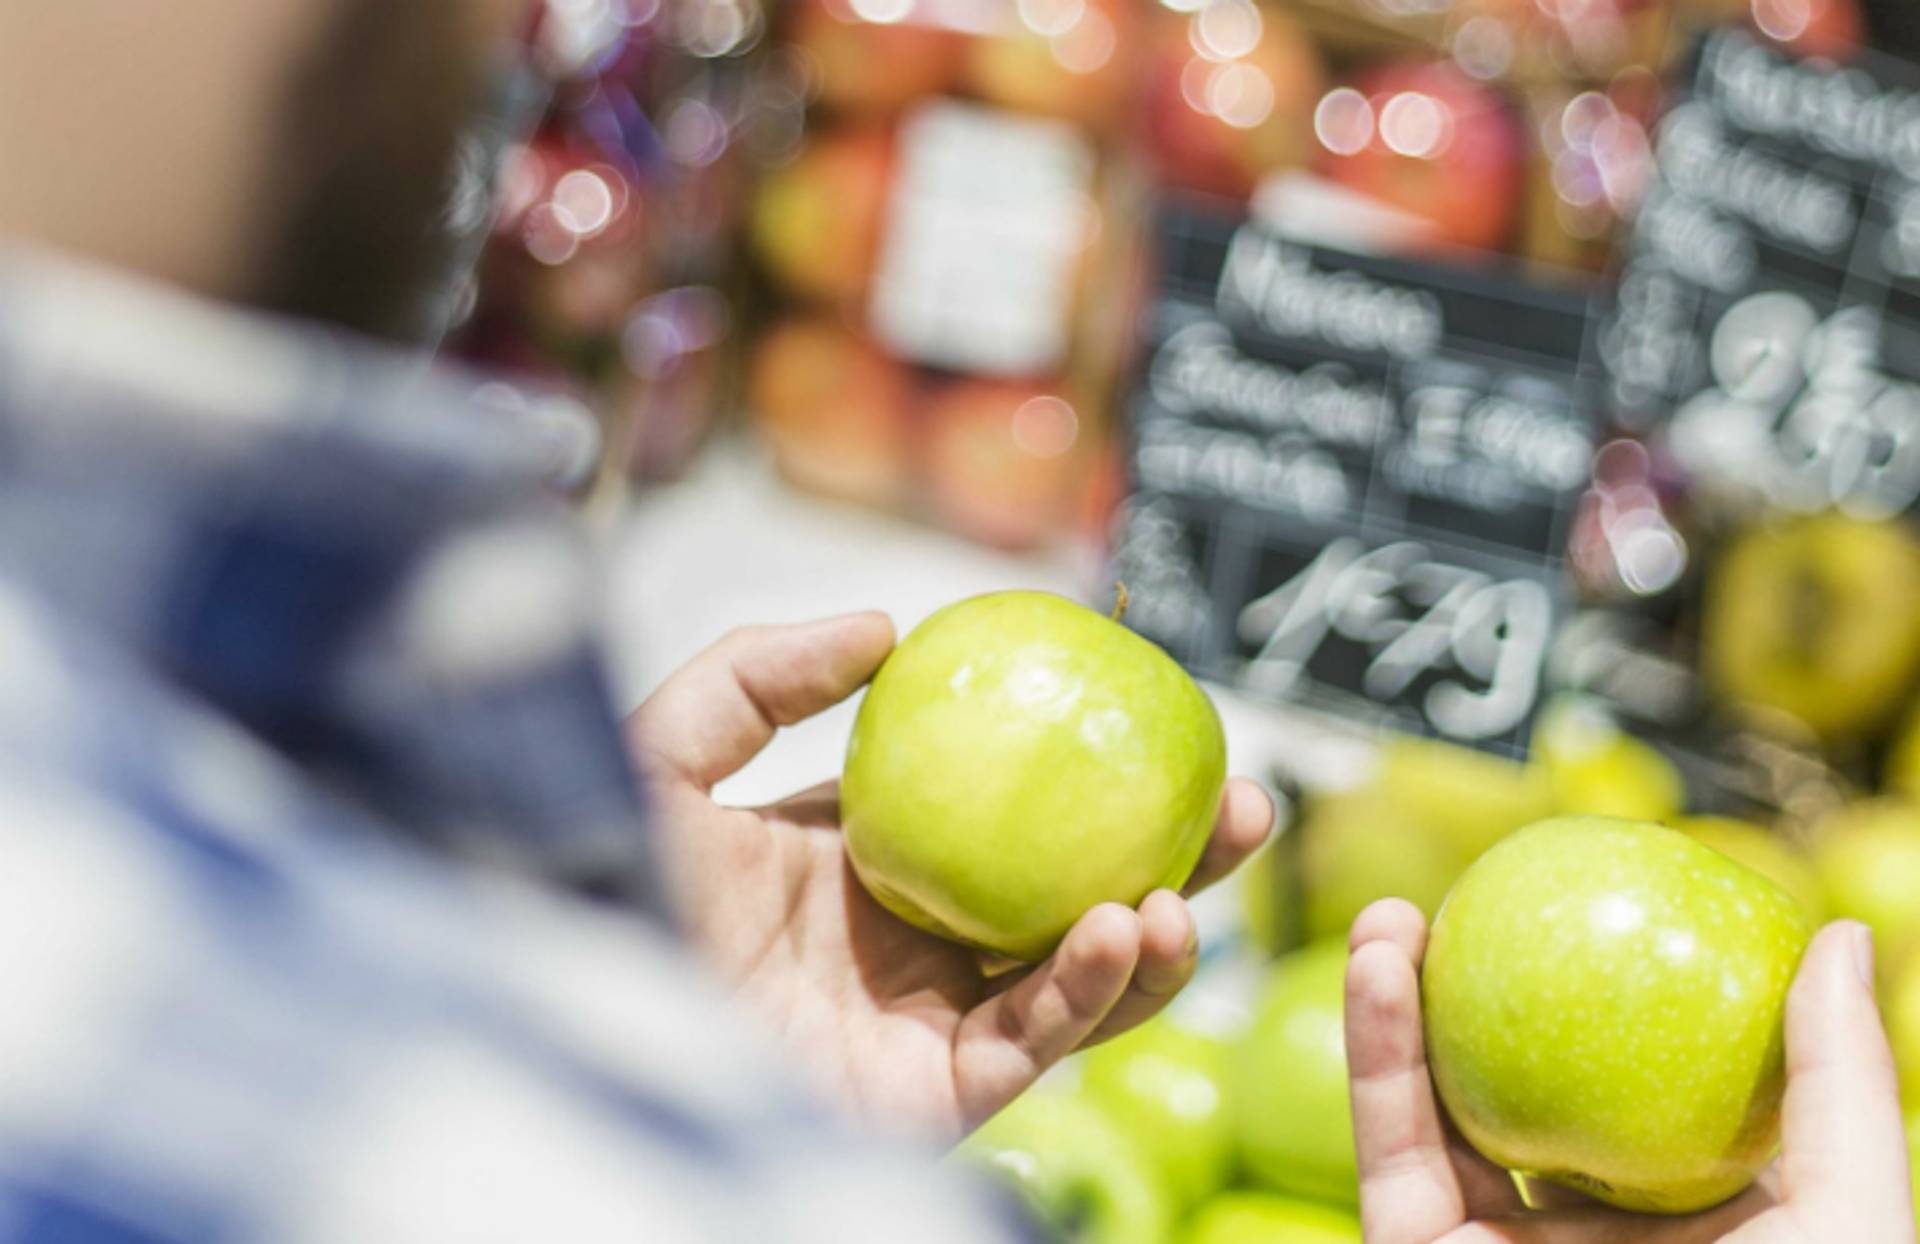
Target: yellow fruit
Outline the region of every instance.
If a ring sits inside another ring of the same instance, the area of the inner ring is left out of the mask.
[[[1888,757],[1884,777],[1884,785],[1889,792],[1920,800],[1920,708],[1915,708],[1894,743]]]
[[[1702,843],[1771,879],[1799,901],[1814,920],[1821,920],[1825,905],[1820,884],[1804,854],[1775,833],[1745,821],[1719,816],[1695,816],[1675,819],[1673,825]]]
[[[1701,662],[1708,684],[1726,700],[1766,716],[1783,713],[1828,740],[1855,741],[1884,727],[1905,701],[1920,669],[1920,546],[1902,522],[1863,522],[1831,514],[1761,527],[1742,535],[1724,552],[1708,576],[1702,617]]]
[[[1857,919],[1867,924],[1874,933],[1879,967],[1883,980],[1891,980],[1912,948],[1920,941],[1920,804],[1885,798],[1858,802],[1833,813],[1817,827],[1810,843],[1813,867],[1823,889],[1828,916]]]
[[[1911,1111],[1920,1105],[1920,958],[1911,958],[1894,974],[1892,984],[1884,993],[1883,1016],[1899,1075],[1902,1099]]]
[[[1661,822],[1678,814],[1685,804],[1685,787],[1677,768],[1658,750],[1618,728],[1609,718],[1570,699],[1551,704],[1542,714],[1533,734],[1532,759],[1545,773],[1559,814],[1603,816]]]
[[[1278,954],[1290,947],[1297,938],[1298,910],[1298,879],[1294,872],[1291,855],[1293,844],[1277,834],[1258,850],[1237,873],[1243,923],[1248,939],[1267,954]]]
[[[1511,831],[1554,814],[1554,804],[1546,775],[1536,768],[1457,745],[1406,736],[1395,736],[1382,746],[1373,789],[1412,820],[1436,834],[1462,862],[1469,861]]]
[[[1303,892],[1302,935],[1305,941],[1345,937],[1355,917],[1370,903],[1386,897],[1405,898],[1431,917],[1466,862],[1436,831],[1412,818],[1375,791],[1366,790],[1313,797],[1299,830],[1298,863]]]

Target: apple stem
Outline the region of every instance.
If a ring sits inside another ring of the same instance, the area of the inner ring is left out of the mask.
[[[1115,584],[1115,602],[1110,617],[1116,623],[1123,622],[1129,606],[1129,594],[1123,582],[1117,580]]]

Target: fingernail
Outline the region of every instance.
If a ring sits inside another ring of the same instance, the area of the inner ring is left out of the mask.
[[[1872,933],[1866,925],[1855,923],[1851,933],[1852,953],[1855,968],[1862,982],[1871,993],[1875,987],[1874,950]]]

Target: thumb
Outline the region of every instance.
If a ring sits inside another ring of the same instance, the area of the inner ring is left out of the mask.
[[[1785,1031],[1788,1082],[1784,1104],[1782,1174],[1788,1206],[1821,1220],[1854,1228],[1834,1237],[1860,1241],[1911,1240],[1912,1218],[1908,1160],[1893,1061],[1873,995],[1873,956],[1871,932],[1858,922],[1841,921],[1822,929],[1806,952],[1788,998]]]
[[[627,730],[643,772],[656,781],[682,780],[705,790],[743,767],[768,744],[776,730],[814,715],[847,698],[870,678],[894,645],[893,625],[884,613],[864,612],[804,624],[736,629],[670,676],[630,719]]]

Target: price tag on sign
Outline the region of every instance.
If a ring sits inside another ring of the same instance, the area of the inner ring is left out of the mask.
[[[1547,586],[1529,577],[1502,579],[1490,572],[1449,563],[1424,544],[1405,540],[1370,548],[1358,537],[1344,536],[1330,541],[1279,585],[1240,608],[1234,627],[1244,659],[1239,680],[1245,688],[1276,698],[1288,698],[1307,680],[1356,685],[1367,702],[1415,708],[1440,734],[1466,740],[1501,738],[1527,721],[1538,698],[1541,671],[1552,630],[1555,603]],[[1289,570],[1299,559],[1282,552],[1263,565],[1263,578]]]
[[[1149,351],[1135,399],[1134,494],[1117,531],[1115,569],[1135,598],[1129,621],[1202,673],[1253,695],[1504,751],[1521,750],[1540,697],[1547,651],[1564,609],[1562,556],[1571,507],[1589,478],[1597,390],[1587,300],[1579,291],[1541,289],[1463,271],[1353,255],[1295,241],[1265,226],[1193,210],[1176,212],[1166,221],[1161,294],[1148,319]]]
[[[1665,429],[1676,458],[1709,487],[1786,510],[1843,509],[1866,518],[1910,512],[1920,503],[1920,178],[1920,70],[1868,54],[1850,65],[1791,60],[1747,34],[1729,29],[1703,42],[1689,96],[1663,119],[1656,142],[1658,176],[1636,220],[1614,318],[1602,337],[1613,414],[1625,425]]]

